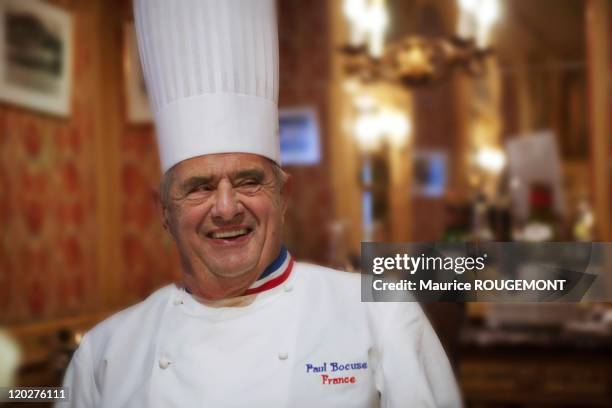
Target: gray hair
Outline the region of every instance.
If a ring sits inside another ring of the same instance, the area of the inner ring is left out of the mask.
[[[289,178],[289,176],[276,162],[272,162],[272,170],[279,190],[283,188]]]
[[[174,180],[174,175],[173,168],[171,168],[162,175],[159,185],[159,194],[161,203],[165,207],[170,204],[170,191],[172,184]]]

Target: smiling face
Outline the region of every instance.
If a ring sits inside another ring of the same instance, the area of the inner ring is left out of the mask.
[[[166,197],[163,201],[163,210],[164,223],[177,245],[184,273],[191,289],[208,298],[215,299],[238,295],[252,283],[275,258],[280,251],[283,216],[286,208],[286,197],[284,185],[275,174],[272,162],[261,156],[243,153],[205,155],[183,161],[171,169],[170,182]]]

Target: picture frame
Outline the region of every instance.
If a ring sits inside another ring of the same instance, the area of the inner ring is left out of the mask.
[[[153,117],[148,98],[145,81],[138,51],[136,35],[134,23],[132,21],[124,23],[124,83],[126,114],[127,123],[136,125],[152,123]]]
[[[2,0],[0,4],[0,101],[60,116],[70,115],[71,101],[73,45],[73,23],[71,14],[67,11],[39,0]]]
[[[319,164],[321,160],[321,154],[319,124],[318,117],[315,107],[311,106],[300,106],[302,107],[283,108],[279,110],[279,131],[281,162],[286,166],[313,166]]]
[[[429,198],[439,198],[444,196],[447,187],[449,162],[448,154],[442,150],[423,150],[417,149],[413,155],[413,196]]]

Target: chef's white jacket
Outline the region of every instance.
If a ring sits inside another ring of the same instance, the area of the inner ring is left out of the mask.
[[[200,303],[174,284],[160,289],[144,301],[109,318],[85,335],[68,368],[64,385],[70,388],[70,407],[80,408],[95,407],[349,407],[460,407],[461,403],[455,380],[443,349],[418,303],[365,303],[360,301],[360,276],[308,264],[295,263],[292,274],[284,284],[259,294],[253,303],[240,307],[212,308]]]

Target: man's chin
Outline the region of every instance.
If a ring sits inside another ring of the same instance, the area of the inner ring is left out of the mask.
[[[219,277],[228,279],[246,277],[250,275],[257,274],[256,267],[258,262],[233,261],[230,259],[215,261],[215,265],[211,265],[210,269],[213,274]]]

